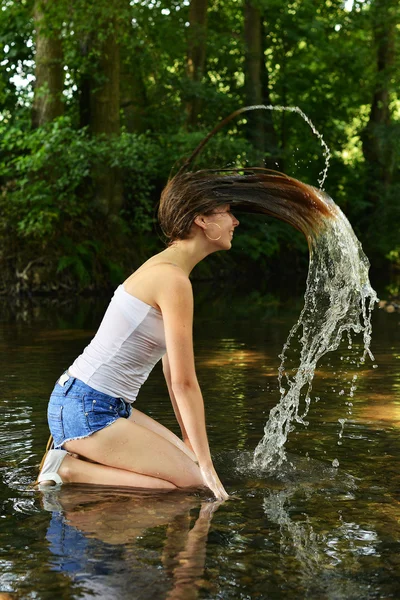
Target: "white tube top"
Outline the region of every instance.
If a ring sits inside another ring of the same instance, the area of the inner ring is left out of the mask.
[[[74,362],[68,370],[70,374],[99,391],[115,397],[121,397],[128,402],[134,402],[141,386],[146,380],[154,366],[164,354],[166,350],[163,320],[161,312],[125,291],[121,284],[116,290],[95,336],[83,352]]]

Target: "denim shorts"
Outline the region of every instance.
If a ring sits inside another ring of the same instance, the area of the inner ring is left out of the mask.
[[[132,411],[132,406],[121,398],[117,398],[98,391],[76,378],[70,376],[63,385],[57,382],[51,395],[47,414],[50,431],[53,437],[55,449],[61,448],[65,442],[84,438],[112,424],[119,418],[128,418]]]

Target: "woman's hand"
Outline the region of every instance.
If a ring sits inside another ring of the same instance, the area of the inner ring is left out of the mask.
[[[206,466],[201,466],[200,464],[200,469],[204,484],[213,492],[217,500],[226,500],[229,496],[225,490],[215,470],[213,464]]]

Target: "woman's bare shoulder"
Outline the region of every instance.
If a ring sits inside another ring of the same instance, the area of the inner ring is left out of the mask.
[[[192,295],[192,286],[188,275],[177,265],[173,263],[160,260],[155,262],[151,259],[145,263],[141,267],[125,280],[124,285],[125,291],[158,309],[162,296],[173,294],[182,295]]]
[[[178,280],[182,279],[190,282],[188,276],[179,265],[169,261],[164,260],[155,256],[144,263],[125,280],[124,285],[125,287],[135,280],[143,279],[147,278],[152,279],[156,277],[166,277]]]

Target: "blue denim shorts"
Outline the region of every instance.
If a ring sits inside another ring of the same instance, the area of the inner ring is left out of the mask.
[[[79,380],[70,376],[62,385],[57,382],[51,395],[47,414],[50,431],[53,437],[55,449],[61,448],[65,442],[84,438],[112,424],[119,418],[128,418],[132,411],[132,406],[121,398],[117,398],[98,391]]]

